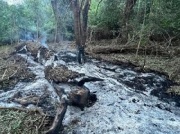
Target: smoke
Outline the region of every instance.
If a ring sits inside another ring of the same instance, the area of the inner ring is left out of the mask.
[[[34,41],[35,39],[34,33],[30,31],[27,31],[23,29],[21,29],[19,35],[20,42],[21,41]]]
[[[40,42],[42,46],[46,47],[44,48],[49,48],[47,44],[46,43],[47,39],[47,35],[44,31],[41,36]]]

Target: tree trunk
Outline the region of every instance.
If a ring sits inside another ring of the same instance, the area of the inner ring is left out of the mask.
[[[77,54],[78,60],[78,61],[81,65],[83,59],[84,63],[86,59],[85,57],[85,53],[84,50],[86,41],[87,31],[88,14],[89,9],[90,5],[90,0],[81,0],[83,1],[75,0],[70,1],[72,2],[72,6],[74,17],[74,26],[75,34],[76,44],[78,51],[78,56]]]
[[[39,39],[39,19],[37,17],[36,23],[36,27],[37,31],[36,32],[36,37],[38,41]]]
[[[55,42],[57,43],[61,41],[61,34],[62,28],[61,19],[60,12],[58,8],[59,4],[60,6],[60,1],[58,0],[51,0],[51,3],[55,18],[56,22],[56,26],[55,37]]]
[[[128,35],[129,29],[128,31],[129,23],[130,15],[131,15],[133,8],[135,5],[137,0],[126,0],[126,2],[124,12],[123,26],[122,41],[123,43],[127,43],[128,41]]]

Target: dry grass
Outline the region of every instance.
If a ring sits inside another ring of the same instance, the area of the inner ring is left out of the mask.
[[[10,109],[6,108],[7,109],[0,108],[0,134],[40,134],[42,133],[49,128],[48,124],[50,124],[48,117],[46,117],[36,112],[24,111],[14,109]],[[7,83],[10,82],[7,78],[6,78],[8,74],[12,75],[14,70],[15,71],[18,69],[15,69],[12,71],[9,70],[10,67],[13,66],[13,68],[16,67],[14,61],[14,60],[9,59],[9,55],[15,50],[15,46],[11,46],[10,45],[6,46],[0,46],[0,80],[4,79],[7,79]],[[17,63],[17,67],[19,67],[22,65],[19,63]],[[26,73],[22,73],[20,74],[24,74]],[[4,73],[4,77],[3,75]]]
[[[36,112],[31,112],[18,110],[12,109],[0,109],[0,130],[1,134],[40,134],[47,130],[48,130],[49,126],[49,119],[45,116],[43,116]]]

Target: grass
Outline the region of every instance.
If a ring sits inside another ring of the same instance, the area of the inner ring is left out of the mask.
[[[9,54],[14,51],[14,46],[10,45],[5,45],[1,46],[0,44],[0,55],[2,56],[3,55],[4,56]]]
[[[28,111],[28,110],[23,111],[21,110],[4,108],[0,108],[0,134],[40,134],[49,129],[50,119],[47,117],[43,116],[37,112]],[[15,50],[15,44],[14,46],[10,45],[5,45],[7,46],[0,46],[0,81],[2,78],[2,74],[4,74],[4,68],[6,68],[10,66],[12,64],[14,64],[13,61],[7,59],[11,53]]]
[[[36,112],[32,112],[24,111],[13,109],[0,109],[0,130],[1,134],[40,134],[47,130],[49,127],[48,128],[49,119],[46,117],[41,115]]]

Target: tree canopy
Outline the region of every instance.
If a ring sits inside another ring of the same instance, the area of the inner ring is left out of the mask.
[[[172,37],[179,38],[180,26],[180,1],[170,0],[158,0],[160,1],[152,0],[91,0],[91,3],[88,17],[89,19],[88,28],[96,30],[101,29],[108,32],[113,30],[117,32],[116,36],[123,37],[127,32],[128,40],[130,40],[135,37],[140,38],[138,37],[149,38],[150,35],[162,36],[165,38],[170,38]],[[57,21],[57,18],[53,11],[51,3],[55,0],[25,0],[20,4],[13,4],[9,5],[6,1],[0,0],[0,41],[9,43],[10,42],[14,42],[27,36],[26,38],[31,38],[28,36],[32,36],[32,38],[39,38],[41,34],[46,33],[49,41],[54,41],[58,30],[63,40],[71,40],[74,38],[73,15],[70,5],[72,4],[68,1],[61,0],[57,5],[59,21]],[[134,2],[134,5],[130,5],[128,8],[128,2]],[[57,30],[58,22],[61,28]],[[127,16],[129,16],[128,20],[124,21]],[[128,15],[127,14],[128,11],[130,11]],[[114,36],[111,37],[114,38]]]

